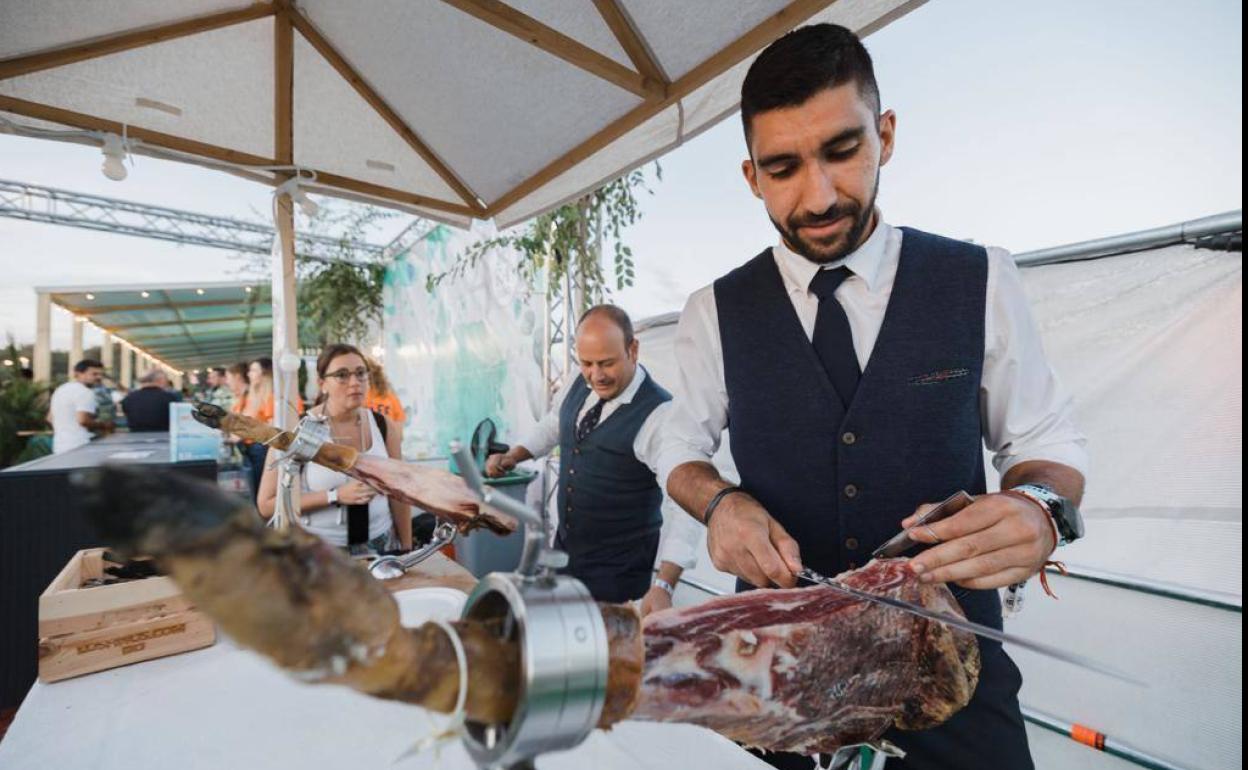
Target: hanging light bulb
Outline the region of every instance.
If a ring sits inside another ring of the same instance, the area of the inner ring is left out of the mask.
[[[127,153],[125,142],[121,137],[115,134],[107,134],[102,149],[104,160],[101,170],[108,179],[115,181],[123,181],[128,175],[124,163]]]

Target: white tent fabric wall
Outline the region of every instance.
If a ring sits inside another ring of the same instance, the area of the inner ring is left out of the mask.
[[[1069,564],[1242,597],[1242,255],[1176,246],[1137,254],[1023,269],[1024,282],[1051,361],[1075,397],[1079,425],[1088,435],[1093,464],[1084,510],[1087,539],[1062,551]],[[1014,653],[1026,680],[1020,697],[1024,705],[1089,727],[1190,768],[1239,768],[1242,763],[1242,614],[1065,578],[1052,580],[1061,601],[1051,601],[1029,584],[1025,611],[1008,621],[1008,630],[1110,662],[1152,684],[1148,689],[1136,688],[1022,652]],[[1067,738],[1029,726],[1037,768],[1126,768],[1134,765],[1076,744]],[[641,332],[641,359],[669,389],[677,386],[676,363],[670,354],[676,326],[668,323]],[[714,569],[704,549],[691,578],[720,590],[732,590],[732,578]],[[694,602],[706,596],[682,587],[677,603]]]
[[[383,329],[384,366],[407,413],[402,454],[409,460],[438,459],[444,463],[451,439],[467,440],[479,420],[493,418],[503,439],[533,426],[546,406],[541,381],[541,305],[515,269],[519,256],[499,250],[489,253],[460,277],[440,284],[435,295],[427,291],[426,278],[449,268],[477,235],[439,226],[389,267],[384,288]]]

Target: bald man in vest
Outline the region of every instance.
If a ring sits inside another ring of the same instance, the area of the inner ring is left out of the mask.
[[[485,473],[493,478],[505,474],[520,462],[549,454],[556,446],[560,448],[557,546],[571,558],[565,572],[582,581],[597,601],[620,602],[643,598],[654,582],[652,571],[660,540],[664,504],[676,515],[686,515],[666,499],[656,476],[659,435],[672,396],[638,363],[639,344],[628,314],[614,305],[598,305],[585,312],[577,325],[575,345],[581,376],[572,379],[555,398],[555,407],[507,453],[489,456]]]

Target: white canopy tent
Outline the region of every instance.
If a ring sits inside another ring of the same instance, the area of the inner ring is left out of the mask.
[[[787,30],[806,22],[833,21],[868,34],[919,4],[910,0],[764,0],[727,4],[714,0],[596,0],[592,3],[561,0],[373,0],[351,3],[320,0],[257,2],[234,0],[99,0],[86,6],[69,0],[1,0],[0,5],[0,112],[69,126],[128,134],[137,152],[171,151],[204,161],[236,163],[262,174],[266,167],[294,166],[316,176],[313,188],[350,197],[361,197],[460,224],[493,216],[503,228],[580,194],[679,144],[736,109],[740,81],[752,55]]]
[[[740,82],[753,56],[775,38],[803,23],[831,20],[867,35],[921,4],[922,0],[754,0],[748,3],[646,0],[510,0],[373,0],[345,3],[328,0],[173,0],[156,4],[146,0],[0,0],[0,130],[101,145],[116,158],[130,152],[211,165],[278,186],[276,216],[281,245],[274,271],[274,359],[294,347],[292,194],[304,189],[391,206],[457,225],[493,217],[502,228],[561,204],[681,144],[737,109]]]

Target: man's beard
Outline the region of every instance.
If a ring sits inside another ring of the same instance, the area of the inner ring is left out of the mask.
[[[830,264],[843,259],[858,248],[872,219],[878,187],[878,172],[876,184],[872,191],[870,203],[864,207],[852,200],[837,204],[817,215],[806,215],[789,217],[784,227],[772,218],[772,223],[792,251],[817,264]],[[801,238],[800,227],[815,226],[829,223],[844,216],[852,217],[852,223],[842,240],[836,239],[828,244]]]

